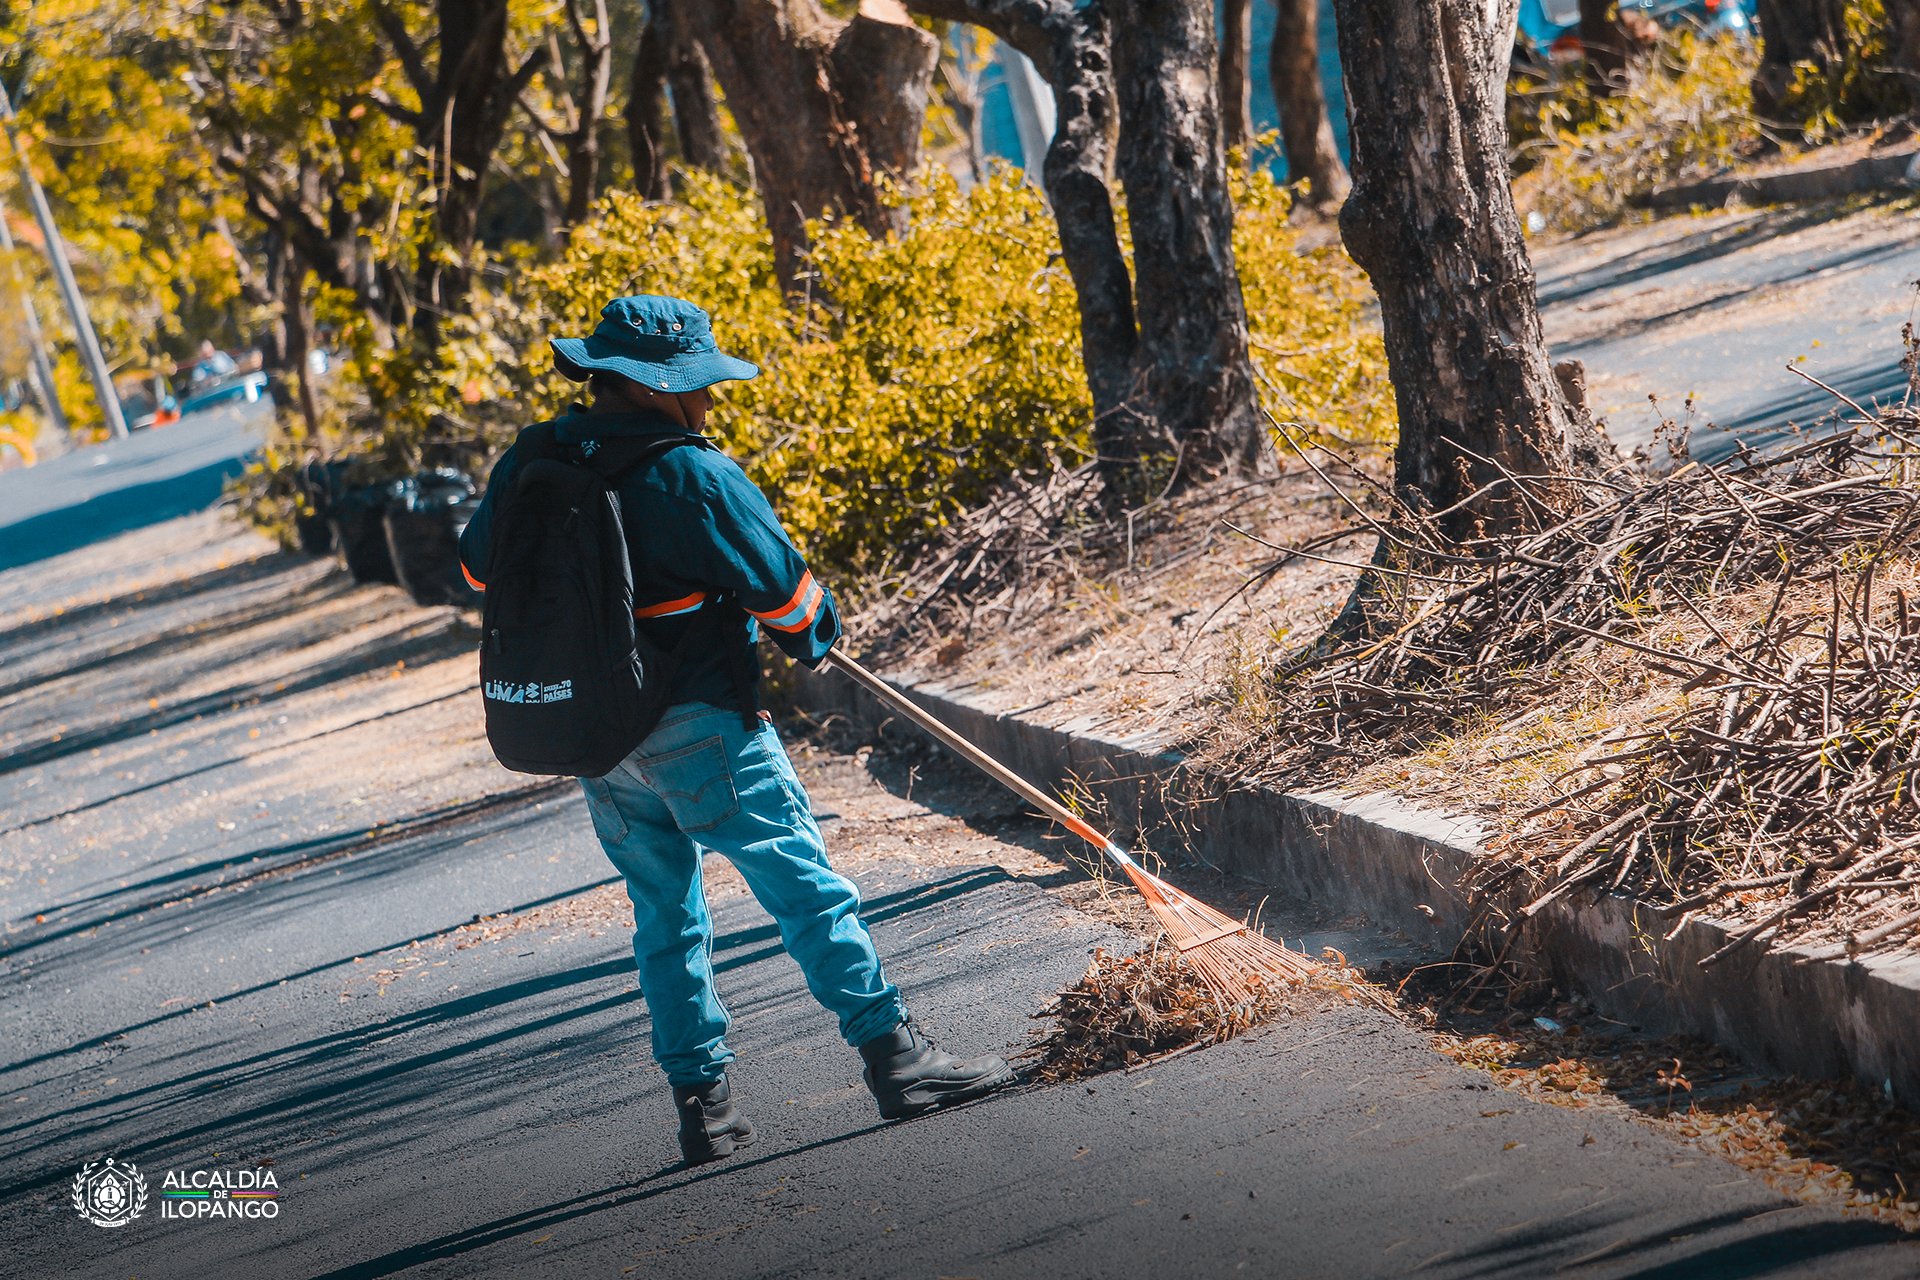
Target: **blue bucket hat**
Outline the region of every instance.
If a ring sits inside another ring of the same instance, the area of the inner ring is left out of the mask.
[[[654,295],[618,297],[603,308],[599,324],[589,337],[551,339],[557,369],[572,381],[585,381],[597,370],[620,375],[651,389],[675,393],[700,389],[724,380],[751,379],[760,372],[757,366],[718,351],[707,312],[683,299]]]

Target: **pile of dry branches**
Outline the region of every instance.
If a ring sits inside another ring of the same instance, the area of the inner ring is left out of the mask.
[[[1704,672],[1714,665],[1659,651],[1632,639],[1648,617],[1679,610],[1700,617],[1699,600],[1767,580],[1790,585],[1863,553],[1897,553],[1920,527],[1920,496],[1903,481],[1914,461],[1877,452],[1865,434],[1849,431],[1775,455],[1722,466],[1691,463],[1658,480],[1627,475],[1598,482],[1611,495],[1536,532],[1455,542],[1443,537],[1434,522],[1399,506],[1391,518],[1362,514],[1392,553],[1375,567],[1370,631],[1337,648],[1303,654],[1276,673],[1291,710],[1304,717],[1295,743],[1316,758],[1367,759],[1416,747],[1472,709],[1483,713],[1520,704],[1555,678],[1554,658],[1610,643],[1641,650],[1650,659]],[[1562,495],[1566,485],[1511,477],[1508,482],[1528,494]]]
[[[1220,539],[1220,519],[1257,500],[1268,482],[1257,480],[1231,486],[1202,487],[1126,509],[1112,500],[1095,462],[1045,473],[1015,476],[988,503],[962,514],[927,544],[910,549],[901,571],[884,579],[880,595],[861,610],[859,642],[880,652],[956,642],[969,645],[976,632],[1007,634],[1041,620],[1086,577],[1096,573],[1103,582],[1132,581],[1169,572],[1203,554]],[[1157,554],[1151,565],[1136,562],[1135,549],[1157,538]],[[1168,532],[1183,529],[1192,534],[1168,544]]]
[[[1920,612],[1900,589],[1876,594],[1876,579],[1889,555],[1912,556],[1912,505],[1889,515],[1889,541],[1860,547],[1858,569],[1830,563],[1812,591],[1827,598],[1827,607],[1787,608],[1794,579],[1783,574],[1767,614],[1735,635],[1716,636],[1712,663],[1698,659],[1685,704],[1657,728],[1615,738],[1569,777],[1576,790],[1598,792],[1593,803],[1542,826],[1561,835],[1603,821],[1554,860],[1548,890],[1529,905],[1528,914],[1582,884],[1625,886],[1679,914],[1740,894],[1759,911],[1708,964],[1768,932],[1801,941],[1836,938],[1833,953],[1874,947],[1920,927],[1920,811],[1912,795],[1920,766]]]
[[[1526,914],[1579,887],[1624,889],[1677,915],[1700,908],[1742,920],[1736,943],[1827,941],[1836,951],[1885,945],[1920,928],[1920,607],[1908,603],[1920,526],[1920,417],[1904,408],[1873,415],[1855,405],[1856,421],[1770,457],[1744,453],[1729,464],[1688,463],[1667,476],[1609,475],[1568,505],[1568,478],[1502,477],[1537,510],[1536,532],[1451,542],[1431,519],[1395,503],[1385,519],[1354,508],[1391,551],[1376,568],[1364,637],[1291,659],[1271,675],[1266,773],[1296,777],[1417,750],[1475,717],[1496,723],[1549,701],[1574,661],[1611,645],[1676,685],[1668,709],[1650,727],[1599,742],[1557,783],[1555,799],[1528,814],[1481,887],[1523,887]]]

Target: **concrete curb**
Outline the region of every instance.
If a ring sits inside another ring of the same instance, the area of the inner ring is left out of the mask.
[[[1813,165],[1771,174],[1726,177],[1657,189],[1634,201],[1643,207],[1659,209],[1684,209],[1698,206],[1720,208],[1733,198],[1757,204],[1817,200],[1867,192],[1908,188],[1920,181],[1915,169],[1920,163],[1920,147],[1908,147],[1897,151],[1826,165]]]
[[[1684,1032],[1708,1039],[1771,1069],[1811,1078],[1847,1076],[1920,1108],[1920,956],[1800,962],[1804,952],[1746,950],[1705,971],[1696,963],[1728,940],[1726,927],[1695,917],[1670,941],[1666,923],[1621,895],[1585,895],[1553,903],[1514,938],[1474,909],[1465,886],[1485,833],[1476,823],[1423,810],[1387,795],[1290,794],[1263,787],[1230,787],[1185,768],[1180,757],[1149,740],[1104,738],[1090,721],[1047,724],[999,712],[963,687],[891,681],[917,702],[1030,779],[1055,786],[1072,779],[1101,799],[1110,821],[1140,831],[1175,829],[1194,854],[1210,864],[1342,912],[1360,912],[1442,955],[1468,935],[1593,1001],[1603,1015],[1663,1033]],[[816,717],[839,716],[875,729],[889,714],[843,678],[799,676],[793,686],[796,704]]]

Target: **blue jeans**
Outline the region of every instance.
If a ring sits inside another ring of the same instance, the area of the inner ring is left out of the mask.
[[[841,1035],[852,1045],[886,1034],[901,1022],[906,1012],[897,988],[887,981],[867,930],[859,918],[856,886],[832,869],[808,799],[771,723],[759,719],[749,731],[739,711],[691,702],[672,706],[642,745],[605,777],[580,779],[597,834],[610,860],[625,877],[636,920],[633,944],[641,989],[651,1014],[653,1055],[674,1084],[697,1084],[719,1078],[734,1055],[724,1042],[730,1019],[716,993],[711,958],[712,926],[699,867],[703,850],[723,854],[737,867],[753,894],[772,917],[816,1000],[839,1017]]]

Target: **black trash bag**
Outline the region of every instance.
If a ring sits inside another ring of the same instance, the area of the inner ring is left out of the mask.
[[[335,534],[329,518],[336,494],[342,486],[346,463],[338,461],[326,462],[310,458],[296,474],[295,487],[312,514],[297,508],[294,523],[297,542],[301,550],[309,555],[320,556],[331,554],[335,547]]]
[[[384,516],[399,481],[394,483],[350,486],[336,493],[330,505],[328,520],[333,530],[336,550],[355,582],[395,584],[399,581],[385,534]]]
[[[466,581],[458,554],[458,539],[479,504],[476,484],[468,475],[450,468],[436,468],[395,483],[394,497],[386,509],[385,528],[389,551],[400,584],[418,604],[426,605],[449,604],[479,608],[483,596]]]

